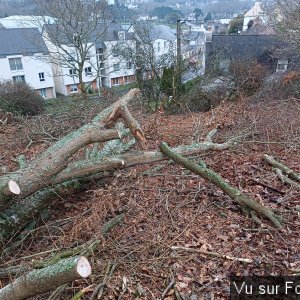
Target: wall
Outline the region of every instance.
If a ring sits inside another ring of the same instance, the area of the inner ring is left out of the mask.
[[[12,76],[24,75],[26,83],[30,85],[33,89],[52,88],[54,87],[53,75],[52,70],[50,65],[39,59],[39,55],[36,54],[32,56],[14,55],[9,56],[0,59],[0,80],[12,80]],[[11,71],[8,58],[13,58],[15,57],[20,57],[22,61],[23,70]],[[39,73],[44,72],[45,81],[40,81],[39,77]],[[55,91],[54,94],[55,97]]]

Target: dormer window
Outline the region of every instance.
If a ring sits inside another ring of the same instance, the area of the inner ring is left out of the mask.
[[[119,31],[118,34],[118,39],[122,41],[126,40],[125,39],[125,31]]]

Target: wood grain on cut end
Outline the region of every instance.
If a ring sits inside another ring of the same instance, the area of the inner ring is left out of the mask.
[[[82,256],[78,258],[77,267],[77,272],[81,277],[86,278],[90,276],[91,274],[91,266],[87,258],[83,256]]]
[[[8,184],[9,190],[14,194],[19,195],[21,192],[20,188],[16,182],[12,180],[10,180]]]

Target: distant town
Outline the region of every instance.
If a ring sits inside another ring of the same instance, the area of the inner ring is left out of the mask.
[[[16,82],[26,82],[45,98],[55,98],[58,94],[66,96],[84,90],[94,93],[104,87],[110,88],[135,82],[140,71],[142,78],[150,78],[154,72],[161,76],[166,68],[181,64],[182,81],[186,82],[204,74],[210,57],[222,48],[227,48],[228,59],[247,56],[258,59],[272,49],[286,46],[275,38],[275,31],[269,23],[262,2],[236,1],[234,7],[224,0],[224,6],[229,5],[226,12],[213,13],[204,9],[219,3],[221,1],[195,1],[179,2],[166,7],[163,1],[157,1],[154,6],[150,2],[137,0],[116,1],[112,0],[106,3],[111,16],[104,21],[99,17],[91,17],[87,22],[96,22],[93,32],[89,32],[88,40],[77,42],[81,38],[77,32],[62,32],[61,27],[65,24],[56,24],[56,19],[49,15],[11,15],[0,19],[0,40],[5,42],[0,44],[0,81],[9,80]],[[271,62],[276,64],[276,71],[286,71],[291,60],[288,54],[276,58]],[[9,10],[9,1],[2,1],[0,6]],[[140,14],[144,5],[148,11],[151,7],[151,14]],[[251,8],[243,11],[250,4]],[[237,9],[241,11],[229,13]],[[140,12],[133,16],[135,11]]]

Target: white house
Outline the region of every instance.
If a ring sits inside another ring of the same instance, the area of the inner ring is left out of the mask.
[[[205,72],[205,63],[206,41],[206,32],[200,27],[194,28],[192,25],[189,30],[183,32],[182,39],[183,40],[182,44],[182,57],[186,65],[186,69],[182,77],[184,82],[195,78],[204,74]]]
[[[48,56],[48,50],[37,28],[13,28],[9,29],[0,29],[0,81],[8,80],[12,80],[16,82],[25,82],[35,89],[42,96],[46,98],[52,98],[56,96],[51,66],[45,62],[45,61]],[[33,40],[40,45],[38,48],[36,44],[31,42]]]
[[[165,68],[175,64],[176,62],[176,54],[177,42],[175,32],[171,30],[169,26],[163,25],[156,25],[147,23],[147,24],[137,25],[135,32],[136,40],[138,41],[137,52],[141,66],[145,73],[144,76],[147,78],[152,78],[153,74],[152,73],[154,69],[158,75],[162,75]]]
[[[97,59],[101,75],[100,86],[111,87],[130,83],[135,81],[135,66],[132,57],[132,53],[134,53],[135,47],[135,42],[133,38],[133,34],[129,28],[125,29],[121,24],[111,23],[104,29],[99,26],[98,30],[104,33],[101,39],[96,43]]]
[[[48,25],[44,27],[44,39],[48,49],[50,58],[49,63],[52,68],[53,76],[56,92],[66,96],[75,93],[80,92],[79,74],[77,74],[78,68],[77,64],[75,61],[77,56],[75,47],[68,43],[62,32],[59,48],[51,41],[51,35],[56,34],[56,30],[59,30],[56,25]],[[96,49],[93,42],[85,44],[88,50],[88,54],[84,63],[82,78],[86,86],[94,90],[97,89],[98,68],[96,56]],[[65,39],[65,45],[64,42],[64,37]]]
[[[264,12],[261,2],[255,2],[254,6],[248,11],[245,13],[244,18],[243,27],[243,31],[246,31],[250,26],[251,28],[251,22],[252,22],[256,19],[260,19],[261,22],[265,23],[267,20],[267,16]]]

